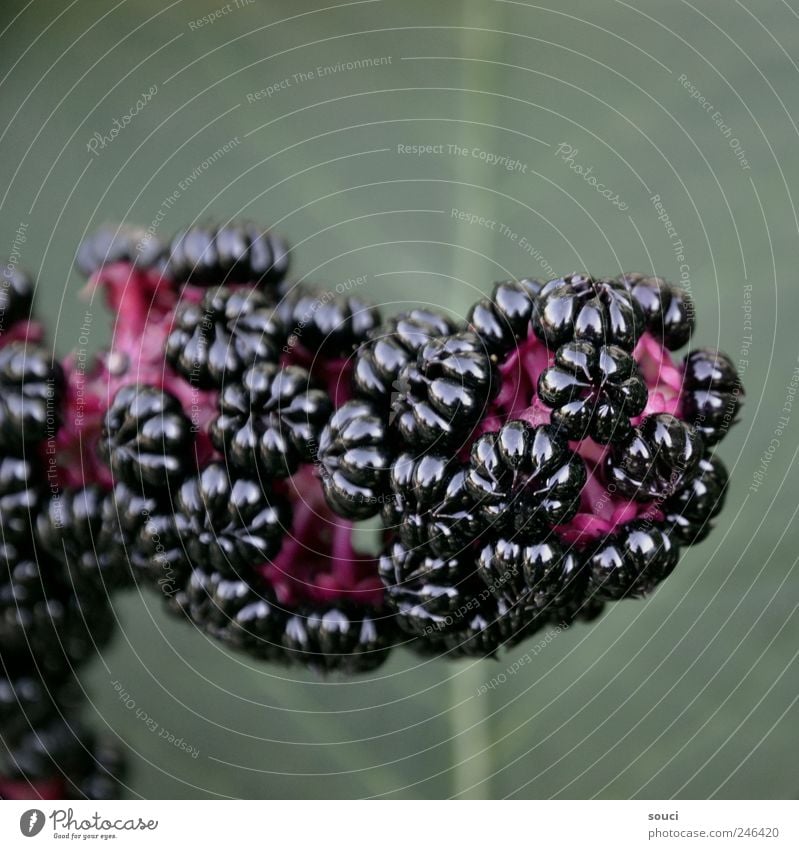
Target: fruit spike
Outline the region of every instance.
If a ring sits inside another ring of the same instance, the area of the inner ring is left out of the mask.
[[[76,262],[115,315],[111,345],[90,364],[82,351],[57,364],[43,345],[43,329],[31,314],[33,279],[13,266],[0,278],[0,572],[0,719],[11,760],[0,758],[0,796],[112,798],[118,791],[119,755],[60,718],[79,704],[69,674],[102,648],[113,632],[109,593],[134,581],[158,588],[172,611],[230,647],[269,662],[301,664],[322,674],[370,673],[401,643],[425,656],[482,657],[514,645],[547,625],[595,620],[608,602],[648,594],[676,568],[681,548],[704,540],[723,505],[729,476],[712,450],[736,420],[744,391],[729,357],[700,347],[678,364],[671,355],[695,334],[694,305],[687,293],[656,277],[630,273],[614,279],[574,274],[544,283],[530,279],[500,282],[468,312],[465,326],[424,307],[382,321],[376,308],[349,294],[337,295],[286,280],[289,250],[281,238],[248,224],[190,227],[164,247],[155,236],[127,227],[107,228],[81,245]],[[355,550],[352,522],[380,515],[383,553],[374,556]]]
[[[3,498],[37,505],[36,532],[44,550],[57,554],[58,542],[85,579],[118,584],[118,563],[108,556],[93,571],[80,548],[89,537],[110,548],[125,546],[136,580],[158,584],[174,609],[217,638],[256,656],[351,672],[376,666],[392,643],[411,639],[421,649],[459,656],[493,652],[549,623],[592,618],[605,600],[647,592],[676,565],[678,547],[703,539],[722,504],[727,474],[706,448],[722,438],[737,412],[741,391],[731,362],[701,348],[678,366],[669,354],[694,336],[694,305],[686,293],[658,278],[631,273],[614,279],[575,274],[549,281],[503,281],[469,310],[465,327],[425,307],[382,321],[374,307],[349,294],[338,295],[285,281],[288,251],[281,239],[248,224],[192,227],[171,240],[169,249],[129,228],[101,234],[81,247],[78,262],[118,316],[111,345],[90,369],[74,358],[65,363],[64,389],[56,371],[46,374],[33,347],[34,396],[63,414],[55,436],[58,480],[66,522],[58,524],[56,500],[41,497],[37,475],[8,476]],[[0,339],[7,361],[4,398],[21,390],[17,328],[26,326],[27,279],[7,275],[4,310],[14,323]],[[351,522],[381,515],[384,550],[380,562],[354,551]],[[0,407],[0,431],[14,451],[42,437],[35,427],[23,428],[7,400]],[[9,509],[9,534],[20,524]]]

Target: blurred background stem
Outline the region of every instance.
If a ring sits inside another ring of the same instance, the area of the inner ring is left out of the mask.
[[[472,660],[450,679],[450,690],[453,707],[451,714],[453,733],[453,786],[452,795],[464,799],[479,799],[492,798],[490,780],[492,770],[490,720],[488,716],[490,705],[487,695],[478,696],[478,689],[486,681],[485,664]]]
[[[490,704],[486,696],[476,695],[492,665],[471,660],[450,680],[450,692],[453,708],[451,712],[453,731],[453,795],[463,798],[491,798],[490,776],[492,771]],[[502,87],[492,60],[503,54],[496,30],[503,30],[507,9],[500,4],[493,4],[490,9],[472,4],[463,4],[461,56],[468,61],[461,61],[461,102],[458,114],[468,117],[473,111],[470,106],[471,90],[501,91]],[[490,281],[474,278],[474,270],[483,265],[467,252],[455,251],[454,273],[463,294],[459,302],[472,303],[478,291],[483,290]],[[490,259],[496,256],[495,234],[487,228],[475,227],[470,239],[470,248]],[[478,192],[479,208],[472,211],[489,219],[496,218],[497,196],[492,192]],[[460,139],[449,139],[464,147],[473,147],[483,136],[480,127],[463,124],[459,126]],[[460,201],[452,205],[462,209],[473,208],[476,197],[474,190],[461,185],[452,192],[453,197],[461,196]],[[495,98],[487,97],[485,107],[478,117],[486,124],[498,124]],[[473,182],[474,174],[467,160],[462,160],[460,180],[464,183]]]

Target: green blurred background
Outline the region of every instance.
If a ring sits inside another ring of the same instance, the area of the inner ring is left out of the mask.
[[[575,270],[655,272],[690,287],[699,315],[698,340],[741,357],[748,397],[742,420],[719,450],[734,475],[727,506],[711,539],[684,554],[678,571],[649,601],[619,603],[597,622],[558,634],[539,650],[535,640],[492,663],[421,662],[400,649],[375,676],[343,682],[251,664],[165,616],[157,599],[132,593],[116,601],[121,633],[86,675],[89,722],[118,736],[129,752],[131,797],[797,797],[797,768],[797,433],[799,409],[781,410],[799,354],[795,181],[799,175],[799,6],[789,2],[549,2],[351,2],[327,6],[286,0],[74,2],[4,0],[0,13],[2,249],[39,276],[38,303],[63,353],[74,347],[88,308],[93,348],[107,339],[101,307],[77,300],[83,283],[70,267],[82,234],[106,221],[157,224],[162,237],[197,219],[246,216],[284,232],[295,247],[293,273],[323,282],[367,277],[360,290],[393,312],[412,302],[441,305],[458,315],[497,278]],[[118,697],[112,682],[118,680],[140,709],[200,753],[196,756],[158,738]],[[87,146],[96,132],[105,136],[152,86],[157,90],[117,137],[93,154]],[[759,487],[750,488],[783,414],[789,416]],[[477,690],[528,652],[536,656],[486,695]],[[486,218],[494,227],[459,220],[453,209]],[[422,156],[403,152],[405,145],[441,145]],[[613,204],[587,178],[593,176],[619,199]],[[519,162],[513,171],[491,162],[502,155]],[[218,20],[199,26],[198,18],[222,10]],[[674,230],[658,219],[665,209]]]

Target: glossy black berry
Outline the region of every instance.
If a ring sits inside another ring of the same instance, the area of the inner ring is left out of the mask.
[[[326,672],[362,673],[374,670],[383,664],[387,658],[393,641],[391,619],[384,616],[377,616],[370,612],[350,609],[343,604],[319,609],[300,610],[287,619],[282,638],[282,642],[289,660]]]
[[[570,599],[564,604],[560,604],[553,610],[549,620],[560,628],[567,628],[576,623],[594,621],[602,615],[607,605],[606,601],[598,596],[595,586],[591,585],[591,592],[577,595]],[[584,567],[583,572],[584,578],[588,578],[587,571]]]
[[[185,414],[179,401],[168,391],[148,386],[129,385],[118,391],[105,416],[103,431],[99,445],[100,451],[115,477],[133,487],[145,490],[174,487],[189,473],[192,457],[192,439],[191,422]]]
[[[273,308],[261,291],[220,287],[207,292],[200,303],[186,303],[179,310],[166,343],[165,355],[170,364],[193,386],[203,389],[220,388],[228,382],[236,381],[246,369],[256,363],[265,362],[277,363],[287,331]]]
[[[0,547],[0,644],[4,653],[10,651],[25,651],[28,634],[37,648],[44,648],[51,637],[53,625],[59,626],[63,623],[66,613],[63,602],[64,588],[59,580],[60,570],[59,565],[45,556],[37,563],[30,552],[6,543]]]
[[[445,457],[430,452],[417,457],[403,453],[393,464],[390,477],[390,497],[386,500],[383,512],[384,523],[397,531],[404,546],[410,551],[418,550],[445,559],[468,555],[468,551],[479,535],[482,522],[474,499],[466,485],[466,469]]]
[[[271,591],[253,574],[246,580],[234,575],[211,572],[198,565],[193,571],[186,589],[189,615],[193,622],[211,636],[237,649],[244,650],[256,657],[267,659],[280,653],[280,641],[286,615],[277,604]]]
[[[12,742],[8,741],[0,755],[0,774],[11,780],[20,782],[61,781],[64,785],[63,795],[68,799],[109,800],[119,798],[121,781],[124,776],[124,762],[115,744],[98,738],[87,728],[73,719],[54,713],[36,724]]]
[[[533,302],[542,285],[536,281],[526,280],[517,281],[509,280],[495,284],[490,298],[483,298],[473,305],[467,317],[469,328],[477,334],[491,353],[499,357],[504,356],[528,336],[533,309]]]
[[[162,513],[172,517],[174,511],[170,503],[172,494],[168,492],[148,493],[142,491],[141,487],[130,486],[120,481],[105,495],[101,509],[101,527],[98,551],[107,562],[100,570],[118,576],[120,581],[125,583],[145,577],[153,562],[154,551],[142,549],[138,537],[143,526]]]
[[[294,473],[300,464],[311,460],[321,432],[332,410],[332,402],[326,392],[316,384],[305,369],[295,366],[280,367],[270,363],[258,363],[247,370],[240,381],[226,384],[220,399],[220,415],[212,422],[210,432],[213,443],[233,467],[245,471],[256,469],[267,478],[285,477]]]
[[[15,659],[3,656],[3,666],[0,670],[0,725],[4,741],[8,744],[20,738],[33,726],[41,723],[58,710],[71,709],[79,702],[77,687],[69,679],[71,672],[66,665],[56,674],[49,672],[44,677],[37,671],[29,656],[24,656],[24,662],[17,671],[9,675],[7,662]]]
[[[334,413],[322,432],[319,442],[318,458],[320,466],[319,472],[327,502],[336,513],[348,519],[365,519],[377,514],[385,500],[388,487],[388,471],[392,457],[388,430],[383,416],[378,413],[372,402],[355,400],[346,403]]]
[[[683,364],[684,371],[682,401],[683,417],[695,426],[708,446],[716,444],[725,436],[730,426],[736,422],[744,391],[732,360],[725,354],[714,349],[702,348],[690,352],[686,357]]]
[[[0,336],[8,331],[15,322],[29,320],[32,316],[34,285],[34,280],[28,273],[18,267],[9,265],[0,270]]]
[[[644,316],[639,303],[622,283],[607,279],[595,279],[583,273],[548,281],[535,302],[532,324],[537,336],[553,349],[573,340],[587,341],[600,345],[616,345],[631,352],[644,329]]]
[[[567,521],[576,513],[582,488],[587,478],[584,463],[549,426],[532,427],[524,421],[513,420],[497,431],[481,435],[472,447],[466,482],[486,521],[495,532],[512,535],[521,531],[533,535]]]
[[[290,334],[288,342],[289,347],[300,345],[314,356],[335,357],[348,356],[367,341],[371,333],[379,327],[381,319],[378,307],[354,295],[333,295],[329,292],[317,292],[300,289],[288,298],[291,308],[288,327]]]
[[[622,274],[618,279],[631,293],[642,309],[646,328],[657,340],[670,350],[675,350],[688,343],[693,333],[695,321],[695,309],[690,295],[684,290],[667,282],[661,278],[648,276],[638,273]]]
[[[93,800],[115,800],[121,798],[122,792],[122,782],[126,776],[127,766],[121,747],[113,741],[108,739],[99,738],[93,741],[92,751],[93,763],[88,772],[75,778],[72,783],[75,788],[75,798]]]
[[[60,366],[53,362],[51,354],[41,347],[21,341],[13,341],[0,350],[0,451],[16,453],[25,445],[30,445],[55,436],[60,422],[60,403],[63,385],[63,374]]]
[[[417,354],[429,341],[452,334],[455,330],[455,324],[444,315],[426,308],[418,308],[389,319],[370,333],[368,341],[358,349],[353,374],[353,383],[356,394],[373,401],[380,412],[388,414],[393,394],[397,391],[396,381],[402,368],[410,361],[415,361]]]
[[[465,658],[495,658],[500,649],[514,646],[538,630],[547,620],[541,616],[531,615],[529,610],[525,611],[518,605],[510,605],[489,595],[478,603],[476,598],[471,599],[469,604],[462,607],[454,618],[458,621],[454,626],[444,630],[432,630],[409,646],[416,652],[426,656],[445,656],[450,659]]]
[[[510,607],[517,606],[526,614],[550,613],[578,595],[583,588],[582,575],[577,557],[560,543],[552,532],[540,536],[538,541],[527,540],[521,536],[511,539],[502,538],[490,543],[483,548],[478,559],[478,572],[492,595],[498,600],[505,601]]]
[[[702,439],[694,427],[669,414],[661,413],[646,417],[624,442],[612,448],[606,459],[605,474],[608,483],[614,485],[617,493],[643,501],[669,497],[689,481],[696,471],[704,450]]]
[[[281,281],[287,273],[289,264],[289,248],[284,239],[268,231],[264,231],[253,224],[244,222],[218,226],[195,226],[177,234],[172,241],[166,263],[166,273],[175,280],[204,286],[231,283],[252,283],[262,286],[273,286]]]
[[[80,488],[68,488],[51,495],[36,517],[36,536],[39,544],[50,555],[64,564],[72,581],[82,585],[87,583],[108,592],[127,583],[129,572],[124,567],[119,556],[122,552],[114,545],[104,530],[104,515],[109,494],[98,485],[93,484]]]
[[[419,352],[416,362],[410,362],[402,369],[398,382],[398,390],[392,404],[391,419],[404,443],[411,448],[421,448],[454,446],[469,434],[483,414],[489,401],[498,388],[498,380],[489,355],[479,338],[472,332],[462,332],[427,343]]]
[[[13,780],[41,781],[57,776],[67,781],[88,774],[91,769],[91,735],[77,723],[71,723],[56,714],[46,717],[42,723],[31,728],[10,746],[0,747],[0,774]]]
[[[596,346],[591,343],[574,341],[559,348],[555,355],[554,365],[542,372],[538,384],[539,398],[553,410],[551,423],[558,435],[569,440],[580,440],[588,436],[600,443],[619,442],[629,437],[632,427],[629,419],[642,413],[648,400],[647,388],[632,357],[619,347],[611,345]]]
[[[649,593],[672,572],[679,558],[679,549],[668,533],[656,525],[642,521],[636,521],[622,527],[611,537],[603,540],[587,557],[587,567],[589,574],[589,593],[601,600],[615,600],[627,597],[642,597]]]
[[[76,268],[87,278],[105,266],[113,263],[122,262],[135,265],[140,268],[150,268],[157,264],[164,252],[164,245],[157,237],[143,228],[127,225],[105,225],[85,238],[79,245],[75,259]]]
[[[32,654],[39,669],[63,668],[64,663],[82,659],[97,651],[110,637],[113,624],[105,596],[92,587],[82,587],[79,595],[66,575],[62,565],[41,550],[18,548],[8,543],[0,546],[0,652],[5,660],[9,653]]]
[[[441,648],[445,650],[449,658],[484,658],[495,657],[500,649],[513,646],[540,627],[539,621],[534,617],[521,613],[520,608],[508,606],[503,601],[487,601],[480,605],[476,613],[468,612],[463,621],[456,629],[444,633],[439,641]]]
[[[31,526],[38,512],[42,496],[41,492],[42,476],[35,468],[31,460],[6,455],[0,461],[0,539],[6,542],[18,544],[29,544],[31,540]]]
[[[257,480],[246,478],[231,479],[225,463],[215,462],[206,467],[198,476],[190,478],[182,485],[177,495],[175,519],[186,551],[193,565],[227,575],[239,574],[272,558],[280,549],[285,532],[290,526],[290,507],[282,497],[264,490]]]
[[[168,610],[179,615],[185,615],[186,590],[195,562],[187,554],[187,543],[183,535],[191,533],[189,521],[181,514],[177,513],[174,504],[158,504],[155,512],[149,513],[139,527],[136,534],[129,538],[128,547],[130,565],[135,576],[159,591],[165,598]]]
[[[689,482],[664,503],[663,510],[670,536],[680,545],[690,545],[703,541],[712,528],[711,521],[723,508],[728,480],[728,474],[721,460],[712,455],[708,455],[699,462],[696,474]]]
[[[431,638],[462,623],[462,618],[477,606],[474,596],[475,582],[475,566],[473,558],[440,558],[426,554],[422,549],[410,550],[398,541],[392,544],[380,558],[378,570],[386,590],[387,603],[396,616],[397,624],[402,630],[415,636]]]

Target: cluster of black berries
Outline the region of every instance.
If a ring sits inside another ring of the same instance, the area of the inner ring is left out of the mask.
[[[0,755],[0,798],[53,797],[114,798],[122,768],[116,751],[80,725],[75,716],[82,699],[74,677],[78,668],[102,649],[111,637],[114,625],[107,584],[117,586],[121,565],[94,553],[104,495],[99,487],[62,487],[55,459],[62,424],[66,386],[62,368],[40,341],[41,332],[31,318],[33,281],[16,267],[0,271],[0,729],[3,745]]]
[[[713,449],[736,419],[742,391],[734,366],[723,353],[697,348],[678,365],[669,353],[689,342],[694,330],[693,303],[686,293],[658,278],[631,274],[608,280],[579,273],[546,282],[527,279],[501,282],[459,322],[426,307],[383,319],[376,308],[344,287],[317,290],[287,279],[289,249],[282,239],[249,223],[191,227],[165,245],[136,229],[106,229],[80,246],[77,262],[118,315],[111,345],[88,370],[67,359],[61,368],[38,345],[29,317],[32,286],[19,272],[8,272],[0,304],[0,513],[7,580],[0,592],[0,652],[9,671],[5,693],[20,692],[22,715],[53,724],[53,712],[39,709],[47,692],[59,717],[68,712],[71,696],[29,680],[32,667],[52,683],[103,643],[110,633],[109,592],[135,583],[160,590],[172,611],[210,636],[255,658],[345,674],[374,671],[399,643],[426,655],[482,657],[518,643],[543,627],[592,620],[609,601],[646,594],[675,568],[681,547],[703,540],[723,503],[728,475]],[[353,522],[381,520],[381,550],[364,554],[353,545]],[[97,775],[76,771],[80,788],[103,784]],[[63,732],[52,725],[52,751],[61,751]],[[26,746],[24,723],[8,720]],[[95,759],[109,775],[113,757]]]
[[[515,643],[547,624],[594,618],[606,602],[646,594],[675,568],[681,547],[703,540],[723,503],[728,475],[711,449],[736,419],[742,391],[734,366],[726,355],[703,349],[691,352],[679,367],[669,353],[690,341],[694,327],[693,303],[686,293],[658,278],[635,274],[608,280],[577,274],[543,283],[527,279],[498,283],[491,296],[475,304],[462,327],[426,309],[391,319],[371,334],[356,356],[352,400],[337,411],[321,438],[324,487],[331,507],[346,518],[382,515],[387,543],[379,565],[388,604],[401,628],[421,651],[483,656]]]
[[[376,308],[354,296],[287,281],[288,247],[280,238],[247,224],[191,227],[157,250],[148,239],[146,255],[136,245],[142,234],[118,228],[112,239],[106,230],[86,241],[79,252],[82,269],[107,288],[121,321],[138,323],[135,329],[161,345],[159,368],[144,367],[145,354],[123,340],[111,353],[135,379],[122,379],[104,415],[98,449],[114,483],[103,533],[124,549],[135,580],[161,589],[171,609],[228,646],[274,662],[296,663],[324,672],[368,671],[383,662],[394,639],[394,623],[383,609],[378,571],[357,555],[324,498],[316,471],[323,430],[334,415],[335,400],[349,384],[353,354],[380,322]],[[118,271],[134,295],[114,291]],[[143,309],[136,293],[146,293],[147,307]]]

